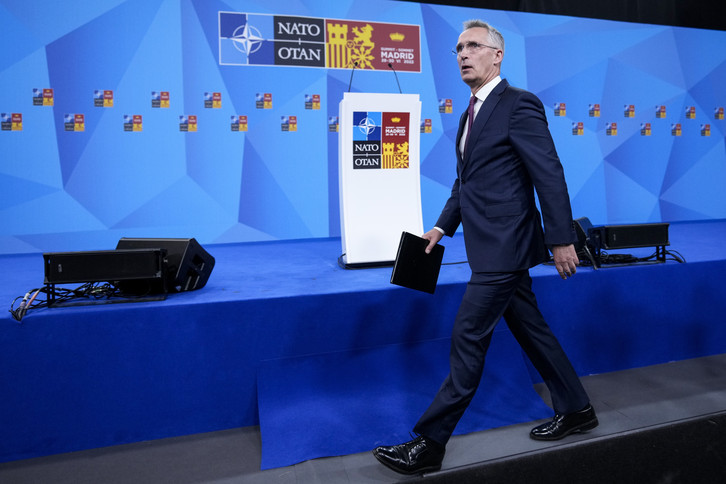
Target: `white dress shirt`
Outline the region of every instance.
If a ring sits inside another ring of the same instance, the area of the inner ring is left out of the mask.
[[[474,106],[474,117],[475,119],[483,102],[501,80],[501,76],[496,76],[496,77],[480,88],[474,95],[477,99]],[[459,150],[463,158],[464,146],[468,131],[468,122],[465,122],[463,131],[459,146]]]

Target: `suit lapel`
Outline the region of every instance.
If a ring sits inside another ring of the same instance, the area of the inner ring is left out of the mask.
[[[463,164],[467,163],[474,144],[471,140],[476,139],[481,133],[505,90],[509,85],[505,79],[502,79],[484,101],[478,112],[474,121],[470,135],[470,142],[466,152],[464,155]],[[461,124],[460,133],[463,129],[463,124]]]

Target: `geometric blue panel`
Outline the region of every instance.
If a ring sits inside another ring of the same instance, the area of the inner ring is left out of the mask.
[[[0,115],[22,115],[22,131],[0,130],[3,161],[0,165],[0,253],[106,248],[122,235],[196,237],[201,244],[340,236],[338,188],[338,134],[329,130],[328,120],[338,115],[338,105],[345,92],[399,92],[418,94],[431,131],[420,134],[422,206],[426,229],[436,220],[456,177],[454,143],[459,119],[470,93],[450,52],[466,19],[481,18],[501,29],[507,45],[501,73],[511,84],[532,91],[542,100],[566,177],[575,217],[586,216],[594,223],[635,223],[725,218],[726,120],[719,118],[719,108],[726,108],[726,32],[385,0],[327,2],[307,0],[284,4],[252,1],[82,0],[69,5],[49,0],[30,2],[5,2],[0,8],[4,35],[13,42],[0,59]],[[251,21],[272,21],[274,15],[379,24],[409,23],[420,27],[420,72],[356,69],[351,83],[351,68],[220,65],[220,42],[219,12],[249,13]],[[53,89],[50,106],[34,105],[33,91]],[[113,105],[95,106],[94,92],[111,91]],[[83,115],[83,131],[65,125],[65,116]],[[168,94],[168,105],[152,107],[152,92]],[[125,129],[124,118],[140,120],[138,131]],[[179,118],[196,120],[195,129],[183,131]],[[205,95],[222,99],[216,106],[205,107]],[[245,120],[238,132],[232,129],[231,118]],[[321,99],[314,109],[304,101],[314,95]],[[289,130],[283,120],[294,120],[295,130]],[[593,105],[599,106],[599,116],[590,116]],[[583,129],[573,136],[573,125]]]
[[[294,206],[277,183],[259,154],[252,146],[245,146],[245,162],[242,177],[242,182],[239,211],[240,215],[239,221],[279,239],[294,238],[298,235],[302,238],[309,237],[304,224],[297,214]],[[257,206],[266,206],[266,211],[256,210]],[[286,215],[274,217],[269,215],[274,213]]]

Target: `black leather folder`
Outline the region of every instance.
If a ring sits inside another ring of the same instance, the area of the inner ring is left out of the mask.
[[[445,247],[437,244],[433,249],[430,254],[426,254],[425,249],[428,244],[427,240],[407,232],[403,232],[400,241],[391,277],[391,283],[397,285],[433,294],[436,287]]]

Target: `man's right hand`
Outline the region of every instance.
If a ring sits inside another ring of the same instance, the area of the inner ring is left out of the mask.
[[[442,239],[443,235],[440,231],[435,229],[432,229],[421,236],[423,238],[429,241],[429,243],[425,250],[426,253],[429,254],[435,245]]]

